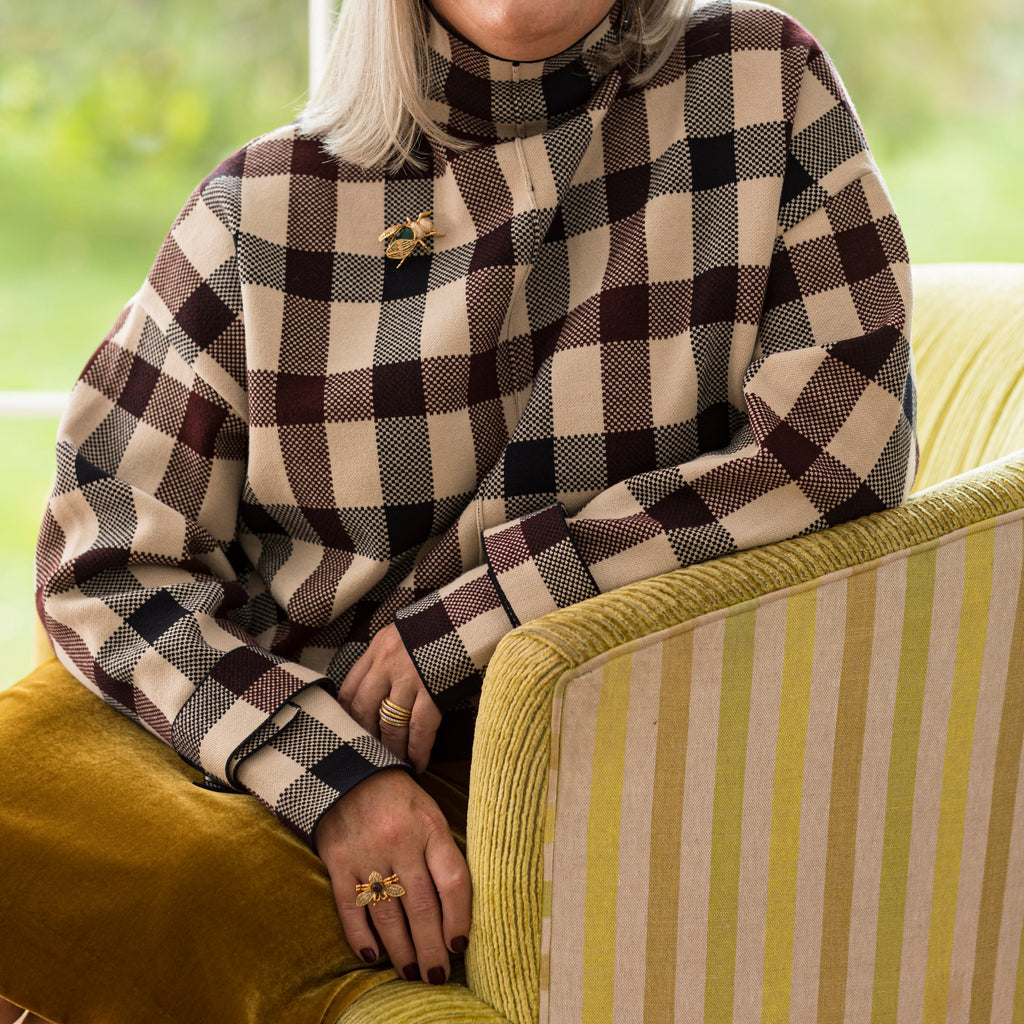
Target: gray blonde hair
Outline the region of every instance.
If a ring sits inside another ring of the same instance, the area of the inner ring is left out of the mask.
[[[465,148],[466,143],[450,136],[429,115],[423,88],[427,58],[428,15],[423,0],[343,0],[322,79],[298,120],[302,132],[324,136],[325,149],[340,159],[366,168],[384,166],[396,169],[406,163],[421,165],[415,151],[422,136],[453,149]],[[619,47],[608,55],[608,68],[624,64],[632,70],[631,84],[642,85],[650,81],[670,55],[683,32],[695,0],[634,0],[634,20],[629,32],[623,32]]]

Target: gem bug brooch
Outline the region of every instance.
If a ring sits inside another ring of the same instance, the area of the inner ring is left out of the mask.
[[[410,218],[404,223],[390,226],[378,236],[378,241],[387,243],[385,254],[388,258],[399,260],[399,268],[418,246],[430,254],[431,248],[426,244],[426,240],[435,237],[444,237],[444,234],[436,230],[432,219],[432,209],[419,213],[417,219]]]

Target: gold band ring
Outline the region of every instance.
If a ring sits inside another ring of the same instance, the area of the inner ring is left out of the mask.
[[[378,872],[374,871],[370,874],[368,883],[356,884],[356,905],[360,907],[373,903],[390,900],[405,895],[405,888],[399,883],[397,873],[385,878]]]
[[[412,716],[412,709],[406,709],[396,704],[385,698],[382,703],[379,710],[379,717],[382,722],[398,728],[403,728],[408,726]]]

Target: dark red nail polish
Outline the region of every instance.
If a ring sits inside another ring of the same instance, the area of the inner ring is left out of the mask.
[[[367,963],[371,964],[375,962],[377,958],[376,952],[372,948],[366,947],[360,951],[361,958]]]
[[[465,936],[458,936],[452,939],[451,946],[452,951],[458,954],[464,953],[468,946],[469,942],[468,938]]]
[[[412,982],[421,980],[421,973],[417,963],[414,962],[407,965],[402,972],[406,980]]]
[[[431,985],[441,985],[445,983],[447,975],[443,967],[432,967],[428,973],[428,980]]]

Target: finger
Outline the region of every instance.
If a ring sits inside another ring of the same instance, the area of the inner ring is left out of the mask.
[[[379,738],[387,749],[404,761],[408,761],[408,742],[410,730],[409,726],[400,727],[389,723],[380,717],[379,722]]]
[[[332,874],[331,878],[335,901],[346,939],[353,951],[366,963],[374,963],[380,955],[380,942],[372,927],[365,908],[356,905],[356,886],[359,880],[352,876],[345,880],[336,882]]]
[[[441,907],[444,940],[447,947],[458,954],[465,951],[470,933],[472,893],[470,874],[465,859],[449,832],[439,832],[429,839],[425,852],[428,867],[434,882]]]
[[[425,771],[429,762],[430,756],[442,717],[440,712],[425,690],[421,689],[413,706],[413,712],[407,732],[407,759],[414,767],[419,774]]]
[[[401,908],[415,952],[416,960],[422,978],[432,984],[443,984],[450,975],[450,963],[442,927],[442,916],[434,881],[425,865],[421,863],[420,869],[407,871],[400,875],[401,883],[405,889],[405,895],[401,897]],[[373,912],[374,924],[381,930],[390,927],[390,917],[386,904],[376,904]],[[389,939],[382,930],[381,937],[391,954]]]
[[[346,711],[350,710],[351,703],[357,693],[359,685],[368,672],[374,661],[368,647],[352,666],[342,682],[338,694],[338,699]]]
[[[387,673],[380,670],[375,663],[370,665],[354,690],[348,691],[348,695],[342,705],[351,717],[364,729],[375,737],[379,737],[379,711],[381,703],[388,694],[391,684]]]
[[[375,671],[365,677],[348,709],[349,713],[367,732],[376,737],[381,736],[379,714],[381,703],[388,694],[390,685],[386,676]]]
[[[403,904],[406,897],[402,897],[371,903],[368,907],[373,926],[379,936],[383,947],[395,968],[408,980],[416,980],[420,977],[424,977],[410,929]],[[399,879],[408,894],[410,885],[418,884],[408,877],[400,874]]]
[[[390,692],[382,702],[378,710],[380,739],[389,750],[404,761],[410,761],[409,743],[411,730],[418,729],[413,723],[419,704],[419,695],[425,692],[422,685],[418,680],[404,678],[395,681]]]

